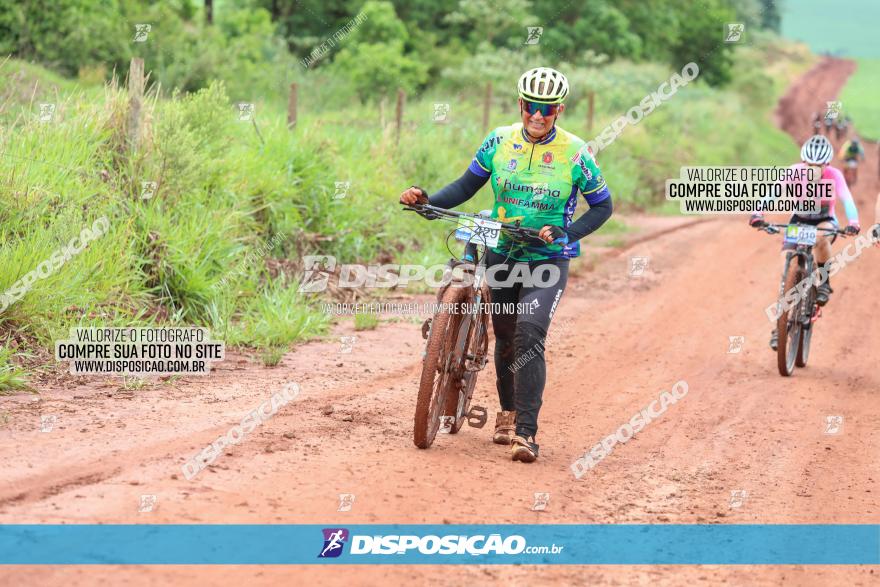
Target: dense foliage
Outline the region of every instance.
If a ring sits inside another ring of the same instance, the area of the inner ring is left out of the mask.
[[[708,83],[723,84],[729,81],[734,45],[722,41],[726,23],[743,22],[748,32],[779,28],[779,0],[592,0],[583,3],[566,0],[403,0],[251,0],[213,2],[213,21],[208,24],[202,3],[191,0],[59,0],[47,8],[44,3],[0,0],[0,52],[47,64],[66,75],[87,74],[99,67],[106,77],[114,68],[122,70],[131,55],[148,58],[154,78],[167,88],[198,89],[217,79],[224,80],[232,95],[257,88],[265,92],[280,91],[285,83],[259,75],[261,66],[271,66],[279,78],[294,78],[298,73],[290,70],[295,62],[308,57],[335,35],[340,38],[309,67],[334,67],[355,84],[364,99],[366,90],[379,97],[395,87],[426,88],[441,72],[502,49],[518,52],[533,62],[580,62],[585,53],[611,60],[666,62],[677,70],[688,61],[698,61]],[[152,28],[146,41],[133,42],[136,24],[149,24]],[[527,27],[542,27],[540,42],[527,44]],[[336,35],[359,15],[367,18],[347,35]]]

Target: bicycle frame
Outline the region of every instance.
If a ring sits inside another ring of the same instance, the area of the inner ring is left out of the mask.
[[[470,305],[467,314],[460,324],[447,350],[446,369],[450,366],[456,366],[448,372],[457,379],[450,380],[458,393],[458,401],[455,409],[454,422],[458,422],[462,417],[467,416],[469,425],[480,428],[485,424],[487,417],[485,408],[469,405],[476,382],[477,373],[483,369],[488,361],[488,328],[489,312],[485,304],[488,292],[484,285],[486,269],[486,255],[488,247],[485,238],[473,233],[466,247],[473,247],[474,264],[454,258],[448,263],[452,272],[458,267],[471,274],[467,301]],[[481,215],[453,211],[428,205],[415,205],[406,207],[428,219],[441,219],[457,222],[463,219],[487,219]],[[508,224],[498,222],[499,230],[518,240],[538,239],[538,229],[523,227],[518,223]],[[455,279],[452,274],[453,279],[441,288],[436,297],[439,303],[448,287],[460,287],[461,279]],[[423,325],[422,332],[426,342],[426,353],[434,318],[429,318]]]
[[[802,367],[806,366],[811,345],[812,325],[821,314],[820,307],[817,303],[817,286],[812,279],[816,262],[813,253],[814,243],[796,243],[794,250],[786,253],[777,302],[777,332],[778,338],[777,363],[781,376],[791,376],[795,366]],[[814,227],[801,223],[792,224],[766,224],[760,228],[772,235],[792,226]],[[816,231],[821,231],[827,234],[846,234],[836,229],[815,227]],[[796,304],[789,298],[792,289],[798,292]],[[786,291],[786,283],[791,283],[790,289]],[[792,304],[787,309],[785,304]]]

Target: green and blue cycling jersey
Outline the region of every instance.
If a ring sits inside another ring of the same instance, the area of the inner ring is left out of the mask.
[[[489,178],[495,198],[491,217],[502,222],[515,222],[519,220],[523,226],[539,229],[547,224],[567,228],[572,222],[580,193],[591,206],[611,196],[593,155],[585,141],[557,126],[540,142],[532,143],[527,140],[522,123],[495,128],[482,143],[468,169],[477,176]],[[493,251],[520,261],[577,257],[580,251],[579,242],[563,245],[549,245],[511,246],[511,240],[503,234]]]

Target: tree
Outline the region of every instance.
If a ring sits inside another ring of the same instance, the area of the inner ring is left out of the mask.
[[[682,9],[678,40],[672,50],[673,67],[680,68],[690,62],[696,62],[700,69],[700,78],[714,86],[724,85],[731,80],[732,54],[734,44],[723,42],[727,23],[737,22],[731,9],[720,4],[719,0],[705,0],[699,4],[692,4],[690,0],[678,0]]]
[[[761,4],[763,5],[762,20],[762,27],[774,31],[778,33],[781,29],[781,13],[784,0],[761,0]]]
[[[364,19],[348,36],[341,40],[342,46],[333,62],[333,68],[351,81],[355,87],[362,101],[387,95],[399,88],[414,89],[425,82],[427,75],[427,65],[405,55],[404,48],[408,35],[405,25],[397,16],[391,3],[386,1],[368,1],[362,8]]]

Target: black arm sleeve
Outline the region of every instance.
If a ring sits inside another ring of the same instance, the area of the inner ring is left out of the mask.
[[[488,181],[488,177],[481,177],[467,169],[464,174],[458,179],[447,185],[434,194],[429,196],[429,204],[446,209],[450,209],[460,205],[470,199]]]
[[[569,242],[574,242],[579,240],[588,235],[596,230],[609,219],[612,214],[612,202],[610,196],[605,199],[593,205],[583,214],[568,226],[565,230],[569,237]]]

